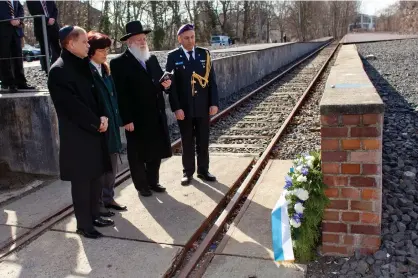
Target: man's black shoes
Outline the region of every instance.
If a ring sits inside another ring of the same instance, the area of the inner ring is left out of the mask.
[[[101,217],[111,217],[115,215],[115,213],[111,211],[102,211],[99,213]]]
[[[96,218],[93,222],[93,225],[97,227],[103,227],[112,226],[114,225],[114,221],[110,219],[106,219],[101,217]]]
[[[30,86],[27,84],[21,84],[23,85],[18,85],[17,88],[19,90],[33,90],[36,88],[32,86]]]
[[[89,231],[82,229],[77,229],[76,233],[81,235],[87,238],[90,238],[95,239],[99,238],[103,236],[103,234],[94,229]]]
[[[150,189],[156,192],[157,192],[161,193],[166,191],[166,188],[165,188],[159,184],[152,186],[150,186]]]
[[[212,181],[216,181],[216,177],[211,174],[208,172],[204,173],[199,173],[198,172],[197,177],[203,180],[211,182]]]
[[[188,175],[184,174],[181,180],[181,185],[186,186],[190,184],[192,177],[190,176],[186,176]]]
[[[105,208],[110,209],[118,210],[119,211],[123,211],[127,210],[127,207],[126,206],[122,206],[118,204],[107,204],[106,203]]]

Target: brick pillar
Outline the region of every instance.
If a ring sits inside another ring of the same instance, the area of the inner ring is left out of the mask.
[[[322,253],[328,255],[352,255],[355,250],[359,250],[363,253],[373,253],[380,247],[382,184],[382,147],[383,113],[375,114],[340,114],[335,109],[333,114],[325,114],[321,112],[321,139],[322,169],[324,177],[324,181],[329,187],[326,192],[331,202],[324,215],[322,237]]]

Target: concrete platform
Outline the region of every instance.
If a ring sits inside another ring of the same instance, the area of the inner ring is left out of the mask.
[[[5,244],[9,243],[10,239],[16,239],[17,236],[24,233],[28,231],[29,229],[6,225],[0,225],[0,250]]]
[[[271,212],[275,205],[283,189],[284,179],[292,164],[292,160],[271,160],[267,165],[256,185],[253,189],[227,233],[219,245],[215,252],[216,255],[209,266],[204,277],[304,277],[306,270],[306,266],[294,264],[281,264],[274,262],[272,247]]]
[[[340,50],[337,58],[327,80],[323,95],[320,104],[320,110],[322,115],[335,114],[341,113],[348,114],[367,114],[382,113],[384,108],[383,102],[374,87],[363,68],[363,65],[358,53],[355,45],[343,45]]]
[[[128,180],[116,189],[116,201],[128,207],[128,211],[119,213],[114,216],[115,226],[99,229],[107,236],[169,244],[175,244],[184,245],[196,231],[238,178],[251,163],[252,158],[238,157],[211,157],[211,172],[217,176],[219,182],[213,183],[206,183],[198,179],[194,180],[190,186],[186,187],[179,184],[182,173],[181,156],[175,156],[162,162],[160,173],[160,183],[167,188],[167,193],[159,194],[155,193],[152,197],[143,197],[138,194],[131,180]],[[71,216],[54,226],[53,230],[74,232],[76,228],[75,216]]]
[[[411,39],[418,38],[418,35],[404,35],[393,33],[384,33],[377,32],[375,33],[351,33],[346,35],[341,39],[340,43],[345,44],[361,43],[374,42],[382,41],[395,40]]]
[[[212,50],[211,53],[218,53],[237,52],[244,52],[257,51],[261,51],[267,49],[285,45],[288,44],[293,44],[293,42],[289,42],[287,43],[273,43],[257,44],[234,47],[222,49]]]
[[[58,210],[72,204],[70,183],[57,180],[51,184],[40,189],[9,204],[0,207],[2,213],[0,216],[0,224],[16,226],[27,228],[32,228],[48,217],[58,212]]]
[[[249,277],[266,278],[301,278],[305,277],[304,270],[294,265],[287,266],[278,264],[271,260],[267,260],[241,257],[235,256],[216,255],[213,259],[209,268],[202,277],[205,278],[245,278]]]
[[[96,240],[82,238],[78,234],[49,231],[19,251],[8,256],[0,264],[0,277],[15,278],[60,277],[128,277],[137,278],[162,277],[176,254],[181,251],[181,247],[155,244],[109,238],[103,238]]]

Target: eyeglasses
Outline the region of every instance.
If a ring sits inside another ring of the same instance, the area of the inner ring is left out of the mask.
[[[110,52],[110,48],[107,48],[103,49],[98,49],[95,51],[99,52],[104,53],[109,53]]]

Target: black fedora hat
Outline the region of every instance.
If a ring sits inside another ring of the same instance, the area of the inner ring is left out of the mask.
[[[126,33],[123,37],[120,38],[120,41],[125,41],[132,36],[143,33],[143,34],[147,34],[151,32],[151,30],[143,29],[142,25],[140,21],[130,21],[132,22],[128,22],[125,27]]]

